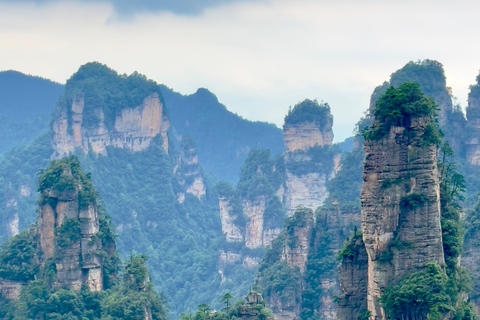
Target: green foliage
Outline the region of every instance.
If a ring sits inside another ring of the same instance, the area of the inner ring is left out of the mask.
[[[215,186],[217,193],[219,196],[220,197],[230,198],[234,196],[235,196],[235,191],[229,183],[225,181],[219,181]]]
[[[332,173],[334,168],[334,156],[341,153],[338,146],[319,146],[317,145],[305,151],[297,150],[290,155],[286,162],[286,167],[289,172],[297,176],[305,175],[312,172],[328,175]]]
[[[164,152],[160,140],[156,141],[145,151],[133,153],[127,150],[107,148],[108,156],[84,156],[80,158],[84,167],[92,173],[93,182],[101,194],[105,209],[113,213],[112,218],[119,234],[117,247],[123,258],[129,258],[131,252],[136,253],[143,252],[149,257],[148,262],[152,282],[165,294],[171,306],[170,317],[176,317],[182,311],[196,307],[200,301],[207,301],[216,307],[221,305],[219,298],[221,290],[233,287],[231,283],[222,284],[216,268],[223,236],[218,211],[218,199],[208,178],[204,180],[207,186],[207,193],[203,202],[190,194],[186,194],[184,203],[179,204],[173,186],[177,178],[173,173],[173,159],[177,159],[176,150],[172,147],[169,155]],[[241,219],[243,215],[236,215]]]
[[[347,238],[344,242],[343,246],[338,252],[337,260],[341,260],[343,259],[350,258],[348,259],[354,258],[357,252],[356,247],[356,241],[359,235],[361,238],[361,233],[360,232],[358,236],[356,232],[352,238],[347,237]]]
[[[402,126],[409,130],[413,118],[428,117],[433,121],[437,112],[437,107],[432,99],[425,96],[420,89],[419,85],[415,83],[404,83],[397,88],[391,87],[379,98],[373,111],[376,121],[373,126],[363,131],[363,135],[366,140],[371,140],[376,141],[384,137],[389,132],[391,127],[396,126]],[[428,130],[428,134],[425,138],[429,141],[436,141],[441,138],[434,135],[438,132],[434,130]]]
[[[2,139],[0,146],[0,158],[3,158],[6,153],[14,148],[20,148],[26,146],[48,129],[51,117],[51,113],[58,97],[63,90],[63,85],[53,82],[49,80],[27,75],[14,71],[2,71],[0,74],[0,103],[1,107],[0,116],[0,135]]]
[[[293,305],[299,302],[300,298],[299,296],[301,288],[299,286],[300,280],[298,271],[288,265],[285,260],[274,262],[274,264],[262,271],[258,287],[262,287],[262,292],[266,297],[276,295],[283,305]]]
[[[0,250],[0,278],[17,281],[26,282],[34,279],[39,270],[38,264],[36,262],[37,246],[35,234],[33,229],[22,231],[22,232],[8,240],[3,244]]]
[[[438,61],[426,59],[426,60],[415,62],[411,61],[402,68],[391,75],[390,81],[391,85],[397,87],[404,83],[411,82],[417,83],[424,94],[434,99],[439,99],[447,101],[449,100],[449,94],[446,87],[446,80],[442,64]],[[438,104],[439,101],[435,100]]]
[[[115,319],[144,320],[146,312],[150,312],[154,320],[166,320],[165,302],[163,298],[156,293],[148,279],[144,256],[134,256],[126,263],[125,280],[109,290],[100,292],[93,292],[84,287],[80,292],[66,289],[52,289],[42,280],[33,280],[23,287],[18,301],[14,301],[9,304],[0,304],[0,314],[4,314],[4,319],[12,319],[25,320],[29,319],[44,320],[62,319],[69,320],[111,320]],[[140,289],[137,282],[131,280],[136,279],[142,282]]]
[[[316,319],[317,315],[316,312],[321,308],[321,295],[325,293],[325,289],[322,288],[322,280],[328,277],[335,277],[337,264],[335,257],[337,249],[335,238],[336,232],[330,228],[326,222],[327,215],[317,209],[317,217],[315,226],[312,233],[312,239],[308,255],[303,281],[303,289],[301,295],[301,311],[300,316],[301,320]]]
[[[328,184],[328,188],[330,195],[326,203],[330,202],[334,199],[338,200],[341,206],[350,206],[360,208],[360,200],[359,198],[361,186],[363,181],[362,177],[363,171],[363,161],[364,155],[363,148],[358,148],[349,153],[343,153],[340,162],[341,169]]]
[[[413,273],[401,280],[398,284],[387,287],[380,299],[389,319],[442,319],[449,312],[454,310],[448,290],[448,284],[449,280],[446,274],[437,263],[429,263],[424,271]]]
[[[40,194],[39,204],[43,204],[52,201],[49,194],[57,195],[66,192],[77,193],[79,206],[79,210],[87,207],[91,204],[96,204],[99,195],[92,183],[90,174],[86,174],[82,169],[79,161],[77,157],[72,155],[72,156],[57,160],[52,160],[48,168],[40,170],[38,176],[38,191]]]
[[[407,210],[414,210],[419,207],[423,206],[426,201],[428,200],[426,196],[423,194],[417,193],[413,193],[408,195],[401,198],[400,203],[400,207]]]
[[[153,284],[149,282],[149,275],[146,264],[146,255],[139,255],[133,256],[125,263],[125,269],[123,282],[118,286],[111,290],[111,294],[102,300],[101,304],[105,314],[105,319],[111,320],[115,319],[136,320],[141,320],[145,319],[145,312],[151,312],[153,320],[163,320],[167,319],[164,298],[157,294],[153,288]]]
[[[282,227],[284,223],[284,219],[286,215],[285,210],[283,204],[281,200],[277,195],[273,195],[269,200],[266,205],[264,215],[264,226],[265,230],[273,229]]]
[[[61,248],[66,248],[75,244],[80,241],[81,237],[80,221],[77,219],[67,219],[60,225],[55,228],[55,236],[56,244]]]
[[[292,125],[301,123],[306,122],[312,122],[318,125],[322,130],[328,123],[332,123],[333,119],[330,113],[330,107],[327,103],[323,103],[319,104],[317,100],[311,100],[307,99],[295,105],[293,109],[290,109],[284,120],[285,125]]]
[[[116,115],[120,113],[122,109],[135,107],[140,105],[147,96],[157,92],[161,98],[160,88],[157,83],[136,72],[129,75],[119,75],[113,70],[104,65],[97,62],[92,62],[81,66],[77,72],[66,82],[64,96],[59,100],[58,104],[60,108],[67,108],[68,112],[71,113],[70,105],[79,98],[84,98],[83,125],[87,128],[92,128],[98,125],[100,118],[99,113],[95,111],[99,109],[103,111],[105,125],[110,129],[113,129]]]
[[[259,196],[269,196],[276,192],[283,183],[285,169],[283,159],[283,157],[271,158],[269,150],[265,150],[254,148],[250,152],[243,166],[242,166],[236,190],[237,192],[242,198],[252,200]]]
[[[218,101],[217,97],[206,89],[201,88],[193,94],[185,96],[175,92],[165,86],[161,86],[161,90],[170,114],[170,120],[177,133],[181,135],[189,134],[196,142],[199,161],[205,169],[215,175],[217,179],[227,181],[233,185],[237,184],[240,169],[243,164],[250,150],[254,148],[267,149],[274,155],[284,152],[284,142],[282,136],[282,131],[273,124],[249,121],[231,112]]]
[[[0,201],[6,204],[13,199],[16,200],[16,206],[8,205],[2,207],[0,217],[0,224],[4,226],[10,223],[13,216],[18,214],[20,230],[26,229],[30,224],[34,222],[37,216],[36,208],[35,204],[39,196],[34,192],[37,188],[37,182],[36,175],[40,169],[47,167],[50,161],[50,157],[53,151],[50,142],[50,135],[47,133],[37,138],[30,146],[8,152],[0,162]],[[7,232],[0,232],[0,242],[5,241],[8,236]]]

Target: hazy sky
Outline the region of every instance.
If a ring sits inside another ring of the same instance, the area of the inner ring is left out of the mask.
[[[339,141],[351,135],[354,126],[368,106],[372,90],[410,60],[435,59],[444,64],[448,83],[461,104],[465,107],[469,87],[474,81],[480,67],[480,46],[478,41],[480,1],[404,0],[400,1],[378,0],[190,0],[105,0],[63,1],[45,0],[27,1],[0,0],[0,70],[12,69],[48,78],[63,83],[83,64],[90,61],[99,61],[122,73],[137,71],[184,94],[194,93],[198,87],[204,87],[213,92],[228,109],[248,119],[272,122],[280,126],[289,107],[306,98],[322,100],[331,104],[334,120],[335,141]]]

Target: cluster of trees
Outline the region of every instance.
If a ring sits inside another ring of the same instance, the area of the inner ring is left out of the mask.
[[[290,108],[287,114],[284,119],[285,125],[293,125],[302,123],[307,122],[312,122],[319,126],[320,129],[323,129],[328,123],[332,123],[333,119],[330,112],[330,106],[326,103],[320,103],[316,100],[311,100],[307,99],[297,104],[293,108]]]
[[[203,303],[198,306],[197,310],[194,314],[190,313],[183,313],[179,316],[181,320],[230,320],[241,319],[260,320],[273,319],[272,315],[272,311],[265,306],[265,303],[259,294],[254,291],[250,291],[250,292],[246,299],[239,299],[234,303],[234,297],[229,291],[223,294],[220,300],[225,306],[219,310],[214,310],[207,304]],[[255,297],[249,301],[249,296]]]
[[[153,284],[148,281],[148,272],[146,266],[146,259],[144,255],[132,256],[126,261],[122,279],[117,279],[117,282],[105,291],[91,291],[85,287],[80,291],[52,288],[47,281],[39,279],[28,282],[21,290],[20,296],[17,301],[10,301],[0,298],[0,318],[7,320],[25,320],[29,319],[42,320],[110,320],[116,319],[133,320],[144,320],[147,313],[155,320],[167,320],[166,300],[153,289]]]

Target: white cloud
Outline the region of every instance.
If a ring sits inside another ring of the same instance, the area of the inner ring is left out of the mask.
[[[444,64],[448,83],[464,105],[469,85],[473,82],[480,66],[479,46],[475,40],[480,21],[476,17],[480,5],[473,1],[395,1],[271,0],[273,1],[237,3],[207,10],[201,16],[179,16],[166,13],[142,14],[125,21],[115,15],[112,6],[104,4],[66,2],[37,6],[29,4],[0,4],[0,69],[14,69],[64,82],[83,63],[96,60],[105,63],[120,72],[129,73],[136,70],[183,93],[192,93],[199,87],[206,87],[216,94],[229,109],[249,119],[269,121],[281,126],[288,107],[306,98],[324,100],[330,104],[335,117],[335,130],[337,141],[350,135],[354,125],[368,106],[370,94],[375,86],[388,79],[389,75],[409,61],[428,58],[438,60]]]

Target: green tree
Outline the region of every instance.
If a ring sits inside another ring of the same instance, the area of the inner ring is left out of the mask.
[[[230,292],[226,292],[228,293],[225,293],[222,297],[220,301],[226,304],[226,309],[228,315],[229,313],[229,303],[231,299],[232,301],[233,297]]]

